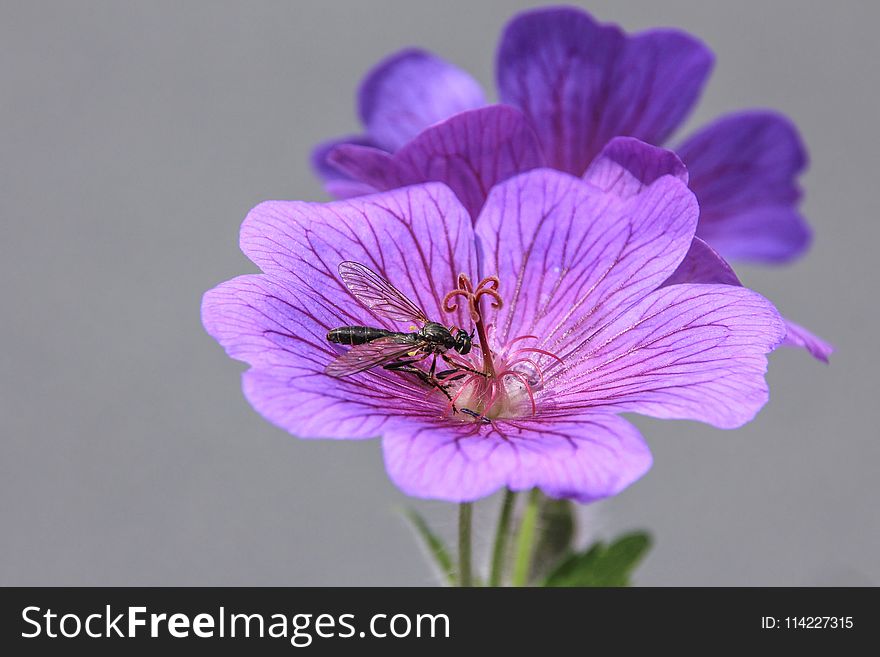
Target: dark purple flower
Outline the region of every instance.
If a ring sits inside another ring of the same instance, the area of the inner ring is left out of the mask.
[[[686,33],[665,28],[628,36],[616,26],[599,24],[579,8],[551,8],[524,12],[513,19],[503,33],[497,57],[497,79],[502,105],[486,106],[480,87],[467,73],[431,54],[410,48],[386,59],[367,75],[359,91],[359,109],[368,136],[338,139],[317,147],[312,159],[330,194],[342,198],[429,181],[443,181],[453,189],[475,220],[494,185],[518,173],[547,165],[580,176],[635,147],[619,139],[622,134],[653,144],[664,143],[693,107],[712,68],[713,56],[706,46]],[[802,254],[810,242],[810,231],[796,207],[802,194],[795,180],[806,164],[806,153],[795,126],[781,114],[762,109],[732,113],[699,131],[662,157],[675,159],[701,204],[697,236],[728,257],[765,262],[785,262]],[[803,348],[826,363],[832,346],[802,327],[786,319],[791,334],[784,343]]]
[[[510,107],[487,106],[481,88],[467,73],[423,50],[407,49],[385,60],[367,75],[358,94],[359,113],[366,131],[364,137],[336,140],[315,149],[315,166],[332,194],[345,198],[369,190],[385,190],[417,182],[446,181],[475,217],[493,185],[514,174],[545,165],[579,176],[614,136],[630,136],[654,145],[663,145],[692,110],[712,69],[713,55],[703,43],[681,31],[661,28],[627,36],[618,26],[598,23],[579,8],[552,8],[524,12],[515,17],[504,30],[497,54],[496,73],[500,101]],[[795,180],[806,164],[806,152],[794,125],[776,112],[756,110],[728,114],[674,148],[687,167],[702,210],[697,234],[727,258],[780,263],[801,255],[810,243],[810,230],[796,208],[801,194]]]
[[[476,223],[450,188],[433,182],[335,203],[267,202],[253,209],[242,226],[241,247],[264,273],[235,278],[206,293],[202,308],[203,324],[233,357],[251,365],[242,377],[246,398],[270,421],[301,438],[363,439],[381,436],[388,474],[409,495],[455,501],[475,500],[505,486],[517,491],[537,486],[547,494],[586,502],[615,494],[648,471],[651,454],[635,427],[617,415],[623,412],[702,421],[725,429],[751,420],[767,399],[766,356],[786,333],[776,309],[761,296],[736,284],[664,284],[679,267],[693,240],[699,214],[695,197],[682,180],[649,161],[642,166],[630,160],[628,167],[607,166],[596,178],[603,188],[551,169],[528,172],[494,186]],[[476,332],[476,348],[457,359],[465,375],[450,382],[449,399],[417,376],[375,368],[346,377],[329,376],[324,370],[347,349],[327,342],[327,330],[346,325],[366,325],[401,331],[410,330],[360,303],[340,279],[339,265],[350,260],[377,272],[438,322]]]

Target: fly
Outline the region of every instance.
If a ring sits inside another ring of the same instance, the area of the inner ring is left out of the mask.
[[[368,309],[396,321],[405,322],[422,327],[414,332],[400,332],[366,326],[344,326],[330,330],[327,335],[328,341],[353,347],[327,365],[324,373],[336,377],[348,376],[379,366],[387,370],[413,374],[429,386],[439,389],[452,401],[448,388],[450,382],[463,378],[467,373],[484,374],[455,361],[446,353],[451,350],[463,356],[471,352],[473,334],[454,327],[449,328],[438,322],[430,320],[420,308],[383,277],[362,264],[345,260],[338,267],[340,277],[350,293]],[[432,360],[428,372],[420,368],[416,364],[430,356]],[[451,369],[436,371],[438,357]]]

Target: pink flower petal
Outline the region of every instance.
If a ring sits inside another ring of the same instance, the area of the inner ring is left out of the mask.
[[[513,490],[525,490],[537,487],[550,496],[588,502],[616,494],[642,476],[652,466],[650,451],[635,427],[619,417],[603,414],[571,416],[556,421],[500,422],[491,428],[474,429],[474,425],[462,425],[458,431],[446,426],[426,424],[415,426],[409,423],[396,424],[384,432],[383,449],[387,471],[394,483],[409,495],[457,502],[470,501],[486,496],[506,486]]]
[[[585,335],[580,349],[561,370],[554,372],[546,383],[557,391],[553,398],[560,412],[594,407],[636,412],[661,418],[700,420],[721,428],[735,428],[752,419],[769,398],[764,377],[767,365],[766,354],[777,346],[785,336],[785,327],[775,308],[763,297],[745,288],[726,285],[679,285],[668,286],[647,295],[636,304],[596,331]]]
[[[623,200],[570,176],[548,169],[524,174],[494,188],[475,228],[481,241],[484,275],[498,275],[501,285],[499,291],[505,302],[495,321],[501,345],[522,334],[539,336],[539,346],[564,358],[580,347],[590,332],[661,284],[676,268],[689,248],[696,227],[698,210],[694,196],[679,179],[663,175],[640,194]]]

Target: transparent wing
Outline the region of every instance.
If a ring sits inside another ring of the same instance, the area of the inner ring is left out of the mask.
[[[351,261],[344,261],[339,265],[338,270],[341,277],[348,290],[367,308],[377,313],[398,321],[424,325],[429,321],[424,312],[389,282],[384,278],[364,265]]]
[[[412,351],[418,349],[418,345],[405,336],[386,336],[364,344],[354,346],[348,351],[329,363],[324,370],[326,374],[336,377],[342,377],[364,371],[378,365],[395,361]]]

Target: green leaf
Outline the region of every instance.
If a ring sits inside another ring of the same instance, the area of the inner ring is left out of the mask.
[[[609,545],[601,541],[595,543],[585,552],[571,555],[562,561],[544,581],[544,586],[551,587],[621,587],[630,585],[630,576],[647,552],[651,545],[651,537],[645,532],[633,532],[620,537]]]
[[[572,553],[576,526],[573,502],[563,499],[559,500],[547,497],[542,495],[539,512],[538,523],[539,536],[535,549],[530,580],[538,580],[545,575],[563,558]]]
[[[454,585],[454,567],[448,550],[442,540],[432,531],[424,517],[414,509],[409,508],[405,510],[405,514],[423,542],[425,548],[432,559],[434,564],[439,570],[447,584]]]

